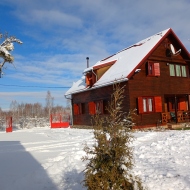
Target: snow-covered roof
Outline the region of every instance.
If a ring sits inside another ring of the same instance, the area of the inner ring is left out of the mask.
[[[111,56],[106,59],[99,61],[93,66],[89,68],[85,69],[83,73],[93,69],[93,67],[102,66],[100,65],[113,61],[117,60],[116,61],[102,76],[91,88],[91,89],[103,86],[114,83],[116,81],[128,80],[128,76],[136,69],[138,69],[139,65],[142,61],[151,51],[160,41],[163,37],[170,30],[172,29],[169,28],[165,30],[147,38],[129,47],[122,50]],[[85,79],[83,76],[78,82],[74,83],[72,87],[67,91],[65,95],[76,93],[80,91],[86,90]],[[79,82],[84,79],[83,83]]]

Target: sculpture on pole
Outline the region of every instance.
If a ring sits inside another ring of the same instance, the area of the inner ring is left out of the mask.
[[[6,62],[13,63],[14,59],[14,57],[10,54],[11,53],[9,52],[14,50],[14,46],[13,42],[15,42],[21,44],[23,43],[20,40],[13,36],[9,36],[11,37],[5,37],[5,39],[0,45],[0,56],[3,60],[0,64],[0,79],[2,75],[2,69],[4,65]],[[4,35],[0,34],[0,39],[4,37],[2,36]]]

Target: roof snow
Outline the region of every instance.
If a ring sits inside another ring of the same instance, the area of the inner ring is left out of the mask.
[[[137,67],[138,65],[143,59],[156,45],[162,38],[170,29],[170,28],[145,39],[131,46],[126,48],[107,58],[97,62],[94,66],[89,68],[85,69],[83,73],[87,72],[88,71],[93,70],[93,67],[107,63],[116,60],[115,64],[113,64],[91,88],[91,89],[114,83],[116,81],[128,80],[128,78],[127,78],[131,72],[135,69],[139,69]],[[65,95],[76,93],[79,91],[86,90],[85,82],[84,80],[82,84],[80,81],[85,79],[83,76],[78,82],[74,83],[72,87],[67,91]]]

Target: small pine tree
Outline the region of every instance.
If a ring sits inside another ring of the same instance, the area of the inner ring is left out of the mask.
[[[95,142],[91,148],[85,145],[84,150],[87,154],[81,159],[84,161],[88,161],[86,167],[84,171],[84,176],[85,178],[83,182],[85,187],[89,190],[142,190],[144,189],[141,182],[139,178],[134,176],[131,171],[133,167],[133,149],[131,145],[134,138],[132,134],[131,129],[133,125],[133,115],[132,111],[127,114],[122,111],[122,105],[124,98],[124,86],[122,87],[118,84],[114,84],[114,93],[112,94],[110,103],[108,105],[107,109],[109,113],[107,117],[102,117],[97,113],[94,118],[93,131]]]

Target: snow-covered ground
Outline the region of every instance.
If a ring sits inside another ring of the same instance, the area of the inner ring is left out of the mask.
[[[47,127],[17,130],[10,133],[0,132],[0,190],[80,190],[85,189],[80,182],[83,180],[83,170],[86,164],[81,161],[81,157],[86,154],[83,150],[84,142],[87,142],[90,146],[93,142],[93,135],[91,130],[75,129],[51,129]],[[135,163],[134,172],[139,175],[146,186],[152,190],[190,190],[190,131],[167,131],[163,132],[134,132],[136,139],[133,144],[134,146],[134,153]]]

